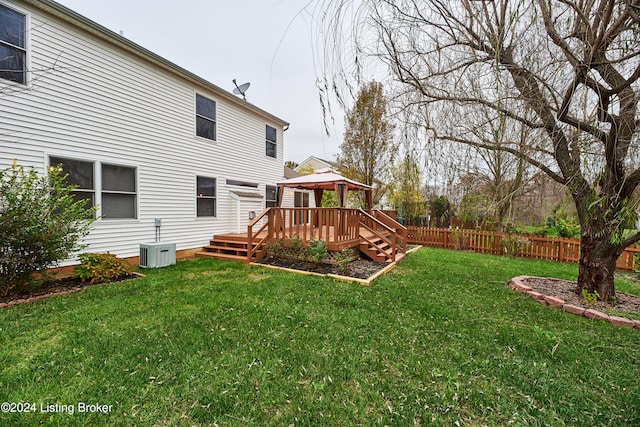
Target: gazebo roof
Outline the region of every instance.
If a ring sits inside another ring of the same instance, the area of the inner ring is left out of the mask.
[[[321,204],[323,190],[335,190],[338,201],[338,205],[341,209],[346,206],[347,192],[351,190],[362,191],[365,193],[366,205],[369,211],[372,207],[372,187],[347,178],[332,169],[321,169],[312,174],[298,177],[277,183],[279,189],[278,200],[278,207],[282,204],[283,187],[307,190],[313,190],[315,199],[316,207]]]
[[[302,176],[284,181],[278,182],[277,185],[281,187],[312,190],[312,189],[335,190],[336,184],[341,184],[346,185],[348,190],[363,190],[361,191],[371,190],[371,187],[367,185],[347,178],[332,169],[327,168],[325,169],[321,169],[312,174]]]

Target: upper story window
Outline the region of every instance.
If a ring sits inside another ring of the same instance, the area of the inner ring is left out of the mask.
[[[16,82],[22,84],[26,84],[26,16],[12,9],[0,4],[0,78]]]
[[[266,125],[266,155],[270,157],[277,158],[277,132],[276,128]]]
[[[196,135],[205,138],[212,140],[216,140],[216,102],[203,96],[196,94]]]

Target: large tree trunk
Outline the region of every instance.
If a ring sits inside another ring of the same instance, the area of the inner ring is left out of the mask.
[[[578,277],[578,288],[577,290],[580,294],[584,288],[589,293],[598,292],[600,300],[609,302],[615,296],[614,277],[616,262],[619,256],[617,247],[605,239],[594,239],[591,235],[584,233],[581,238],[581,242]]]

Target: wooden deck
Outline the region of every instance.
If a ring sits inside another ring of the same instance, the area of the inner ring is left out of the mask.
[[[377,262],[394,262],[403,257],[406,250],[407,229],[380,211],[367,212],[362,210],[339,208],[268,208],[247,226],[247,233],[230,233],[217,235],[196,256],[208,256],[245,262],[253,262],[264,257],[267,243],[296,236],[305,241],[320,240],[326,243],[328,251],[334,252],[344,248],[359,248],[361,254]]]

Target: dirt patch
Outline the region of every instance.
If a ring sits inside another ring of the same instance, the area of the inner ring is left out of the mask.
[[[96,284],[91,284],[87,282],[83,282],[79,279],[75,277],[58,279],[45,282],[37,288],[28,291],[24,291],[18,294],[6,296],[0,296],[0,304],[8,304],[12,302],[25,302],[28,300],[35,300],[50,296],[66,293],[75,292],[91,286],[105,285],[108,283]],[[110,284],[141,277],[142,275],[135,273],[130,274]]]
[[[640,317],[640,296],[633,295],[620,292],[615,292],[615,301],[612,303],[597,301],[592,305],[586,304],[582,295],[577,292],[577,282],[552,278],[527,277],[522,281],[533,290],[542,294],[559,298],[565,301],[565,303],[588,309],[593,309],[605,312],[608,310],[615,310],[622,313],[615,314],[623,317],[624,313],[632,313]]]
[[[324,264],[316,265],[309,262],[298,260],[269,258],[257,261],[256,263],[261,264],[287,268],[297,270],[322,274],[332,274],[362,279],[367,279],[388,266],[386,263],[380,263],[363,259],[356,260],[350,263],[350,272],[341,272],[336,265],[328,264]]]

